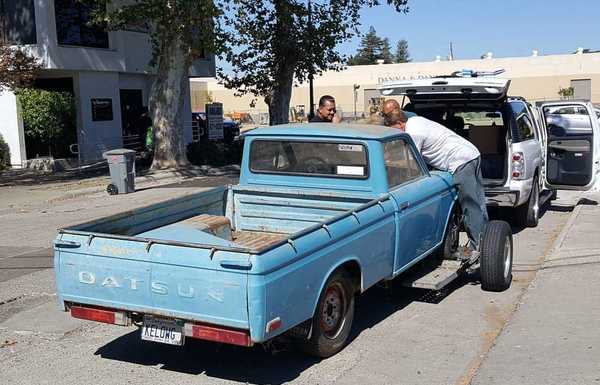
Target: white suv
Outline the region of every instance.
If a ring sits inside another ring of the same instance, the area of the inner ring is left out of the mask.
[[[522,98],[506,96],[511,80],[493,77],[468,77],[450,76],[434,78],[386,83],[379,88],[383,96],[402,96],[403,108],[442,124],[469,140],[479,149],[482,159],[482,170],[488,206],[513,207],[516,225],[536,227],[539,217],[540,200],[555,195],[555,189],[587,190],[593,186],[599,170],[600,141],[600,126],[593,107],[589,102],[579,101],[546,102],[534,107]]]

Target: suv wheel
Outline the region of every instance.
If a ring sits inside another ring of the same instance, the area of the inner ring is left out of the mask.
[[[539,221],[540,201],[539,186],[538,179],[537,175],[533,178],[532,187],[528,201],[524,204],[516,208],[516,212],[515,210],[517,224],[526,227],[536,227]]]

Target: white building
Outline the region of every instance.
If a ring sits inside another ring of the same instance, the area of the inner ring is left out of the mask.
[[[352,116],[355,108],[358,116],[363,114],[368,115],[373,105],[380,102],[380,94],[378,88],[383,82],[424,78],[450,74],[465,69],[489,71],[503,68],[506,72],[499,76],[511,79],[510,95],[521,96],[531,101],[559,99],[558,89],[573,87],[575,98],[588,99],[595,103],[600,103],[600,53],[587,53],[578,48],[575,53],[556,55],[541,55],[535,50],[531,56],[496,58],[490,52],[482,59],[474,59],[445,61],[437,60],[396,64],[381,64],[349,66],[341,71],[327,71],[314,78],[314,88],[315,102],[324,94],[335,96],[337,106],[344,116]],[[267,115],[268,108],[261,97],[250,107],[254,98],[250,96],[238,97],[233,90],[225,89],[215,78],[210,79],[194,79],[192,90],[200,90],[210,95],[213,101],[222,103],[225,114],[245,112],[255,116]],[[309,109],[309,89],[307,83],[294,85],[289,107],[297,111]]]
[[[77,118],[77,135],[73,139],[73,149],[77,149],[81,163],[89,163],[100,159],[105,150],[126,146],[128,140],[138,141],[145,135],[135,123],[148,103],[148,96],[153,77],[149,63],[151,56],[151,46],[149,38],[141,27],[133,27],[127,31],[109,32],[88,26],[86,22],[89,18],[89,6],[75,0],[0,0],[0,39],[25,48],[42,60],[43,69],[35,84],[38,88],[70,92],[76,100]],[[16,98],[11,92],[3,91],[0,95],[0,133],[10,146],[12,167],[22,167],[26,160],[37,154],[26,154],[22,123]],[[208,54],[205,59],[195,61],[190,76],[215,76],[214,56]],[[185,99],[185,136],[188,142],[192,140],[190,94]]]

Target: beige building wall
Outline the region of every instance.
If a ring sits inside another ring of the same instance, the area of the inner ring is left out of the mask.
[[[589,53],[585,54],[574,54],[468,60],[353,66],[339,72],[327,72],[314,79],[315,95],[315,104],[321,95],[328,94],[335,97],[339,108],[347,116],[353,115],[354,105],[354,84],[360,85],[356,97],[356,107],[359,115],[368,109],[368,101],[370,97],[378,95],[377,87],[387,81],[414,79],[451,74],[462,69],[487,70],[503,69],[507,72],[499,76],[511,79],[510,95],[521,96],[531,101],[559,99],[558,90],[562,88],[571,86],[571,80],[589,79],[591,83],[591,98],[593,103],[600,103],[600,53]],[[251,103],[254,98],[248,96],[236,97],[233,90],[227,90],[214,79],[192,79],[192,81],[204,83],[213,100],[223,103],[225,113],[240,112],[249,112],[253,114],[266,114],[268,110],[263,100],[258,99],[252,108]],[[290,107],[303,106],[308,111],[309,96],[307,83],[294,86]]]

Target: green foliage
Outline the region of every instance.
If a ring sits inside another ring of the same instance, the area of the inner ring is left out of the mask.
[[[359,65],[376,64],[378,59],[383,59],[383,39],[377,36],[375,28],[371,26],[368,33],[365,34],[362,38],[356,55],[351,58],[348,62],[349,65]],[[389,39],[387,42],[388,55],[390,54]]]
[[[574,88],[572,87],[568,87],[564,88],[560,87],[558,92],[559,96],[563,99],[568,99],[573,98],[574,94]]]
[[[298,0],[266,1],[234,0],[221,21],[227,33],[224,58],[232,67],[230,72],[219,70],[219,76],[226,87],[236,89],[239,95],[250,94],[256,97],[263,97],[269,108],[272,124],[284,123],[288,121],[289,100],[294,81],[304,82],[313,74],[318,74],[326,70],[341,70],[345,58],[335,47],[357,35],[360,24],[360,11],[364,8],[386,3],[395,7],[397,11],[408,12],[407,0],[355,0],[351,1],[339,0],[326,0],[313,5],[310,12],[307,2]]]
[[[402,39],[397,42],[396,49],[395,58],[394,56],[395,63],[404,63],[409,62],[411,61],[408,49],[408,42],[404,39]]]
[[[399,61],[397,60],[398,54],[398,46],[395,57],[391,52],[391,46],[388,38],[381,38],[376,34],[376,30],[371,26],[368,33],[365,34],[362,38],[356,55],[347,60],[349,65],[362,65],[377,64],[377,60],[384,60],[385,65],[396,62],[405,62],[410,60]],[[405,45],[405,49],[407,49],[407,44],[405,40],[398,41],[398,45],[403,41]],[[408,51],[403,57],[408,58]]]
[[[75,129],[75,105],[73,96],[68,93],[48,91],[39,89],[30,88],[17,90],[17,94],[21,107],[25,135],[28,142],[33,144],[33,148],[28,149],[29,154],[33,151],[37,153],[59,156],[68,155],[68,148]]]
[[[243,146],[241,141],[235,141],[231,143],[226,143],[222,141],[207,141],[202,141],[190,143],[187,148],[187,156],[190,162],[195,165],[208,165],[216,167],[233,164],[240,164],[242,155]]]
[[[30,86],[41,66],[39,60],[31,56],[25,51],[18,47],[4,45],[0,43],[0,86],[8,88],[12,90],[22,87]]]
[[[10,166],[10,150],[7,143],[6,143],[3,138],[1,134],[0,137],[0,171],[4,170]]]

